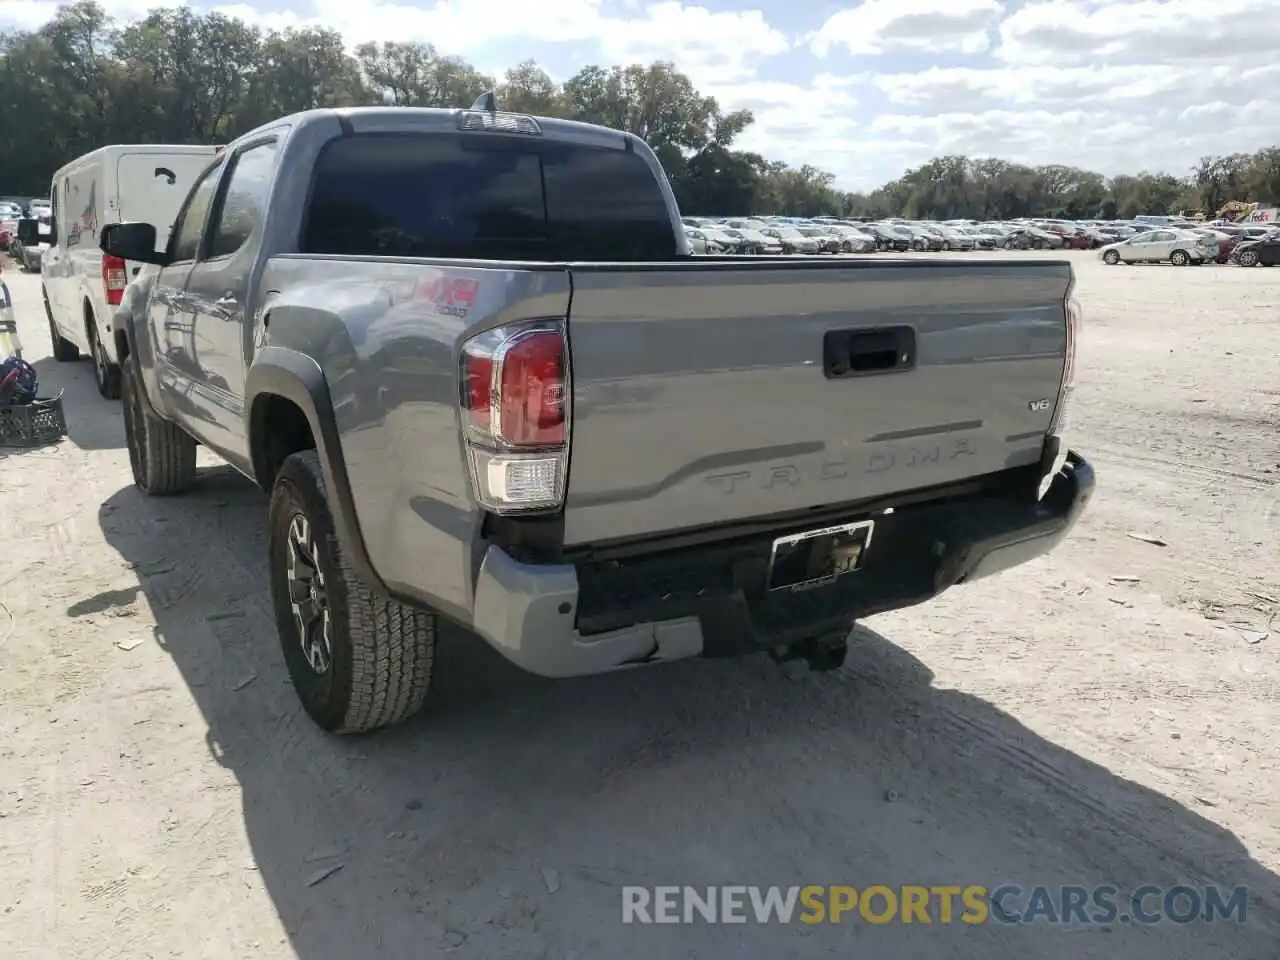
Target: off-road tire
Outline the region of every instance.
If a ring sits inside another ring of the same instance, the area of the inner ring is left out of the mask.
[[[1182,250],[1174,250],[1170,256],[1170,263],[1175,266],[1179,267],[1188,265],[1190,258],[1188,254]]]
[[[90,319],[87,325],[87,331],[91,352],[90,359],[93,366],[95,383],[100,394],[104,398],[110,400],[120,399],[122,390],[122,371],[118,365],[110,362],[107,356],[95,321]]]
[[[63,363],[79,361],[80,357],[79,349],[73,342],[63,337],[59,334],[53,319],[51,308],[47,298],[47,293],[43,293],[43,299],[52,346],[52,355],[55,361]]]
[[[345,734],[366,732],[396,724],[415,714],[425,702],[433,671],[437,617],[432,613],[377,596],[352,568],[337,537],[318,455],[312,450],[287,456],[273,483],[268,518],[270,580],[280,642],[294,688],[308,715],[324,730]],[[290,526],[298,513],[305,517],[310,527],[316,560],[323,572],[332,628],[329,666],[323,673],[316,673],[304,654],[292,612],[287,573]]]
[[[1114,266],[1118,264],[1120,260],[1119,254],[1113,250],[1111,251],[1107,251],[1103,256],[1103,261],[1105,264]]]
[[[147,496],[167,496],[183,493],[193,485],[196,477],[197,442],[178,426],[160,417],[154,410],[147,399],[136,357],[131,354],[126,357],[122,379],[122,405],[126,440],[134,482],[137,489]]]

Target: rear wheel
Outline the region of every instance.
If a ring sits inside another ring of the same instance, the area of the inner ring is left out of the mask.
[[[1190,259],[1187,253],[1181,250],[1174,250],[1170,256],[1170,262],[1175,266],[1184,266],[1188,264]]]
[[[273,484],[268,521],[270,578],[279,638],[294,688],[308,714],[322,729],[339,733],[365,732],[395,724],[417,712],[425,701],[433,672],[436,620],[435,614],[376,596],[351,568],[336,535],[318,455],[309,450],[287,456]]]
[[[55,361],[60,362],[74,362],[80,359],[79,351],[74,343],[61,336],[55,324],[46,291],[43,298],[52,346],[52,354]]]
[[[87,327],[96,386],[101,396],[112,401],[121,397],[121,368],[110,361],[103,346],[96,322],[90,317]]]
[[[147,400],[136,358],[131,355],[126,357],[122,379],[123,419],[134,484],[146,496],[165,496],[183,493],[194,483],[196,472],[196,441],[176,425],[161,418]]]

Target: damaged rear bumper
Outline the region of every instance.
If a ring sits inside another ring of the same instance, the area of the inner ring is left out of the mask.
[[[521,563],[497,546],[489,546],[478,576],[472,627],[509,660],[532,673],[553,677],[580,675],[694,656],[729,656],[786,645],[847,629],[856,619],[925,602],[956,584],[971,582],[1013,568],[1052,551],[1068,534],[1092,497],[1096,479],[1088,461],[1070,452],[1043,497],[979,496],[928,501],[871,516],[876,522],[875,540],[860,570],[819,589],[797,593],[764,589],[772,538],[799,531],[793,527],[729,541],[641,555],[619,562],[545,565]],[[851,511],[849,522],[869,516]]]

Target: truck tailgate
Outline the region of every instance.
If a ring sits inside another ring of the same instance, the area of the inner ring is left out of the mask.
[[[775,515],[956,481],[1038,462],[1063,374],[1071,268],[1065,261],[759,261],[655,265],[573,264],[569,325],[572,377],[571,453],[564,521],[564,543],[581,545]]]

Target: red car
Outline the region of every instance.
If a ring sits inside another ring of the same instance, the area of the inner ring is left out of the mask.
[[[1091,239],[1088,234],[1073,227],[1061,224],[1051,223],[1043,225],[1042,229],[1063,237],[1063,249],[1090,249],[1092,245]]]
[[[1224,264],[1229,262],[1235,249],[1247,236],[1244,231],[1237,228],[1216,226],[1211,228],[1199,229],[1195,232],[1207,235],[1215,235],[1219,242],[1219,249],[1218,254],[1215,258],[1215,263]]]

